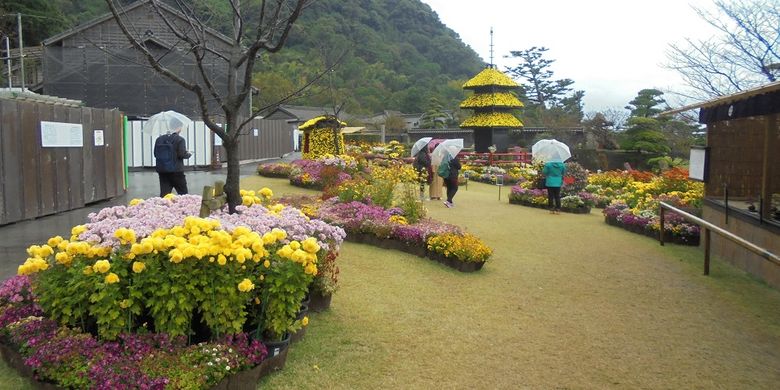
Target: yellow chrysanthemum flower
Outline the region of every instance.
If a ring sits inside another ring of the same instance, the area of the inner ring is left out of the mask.
[[[146,263],[136,261],[136,262],[133,263],[132,268],[133,272],[136,273],[140,273],[144,271],[146,267],[145,264]]]
[[[92,268],[96,272],[101,273],[105,273],[109,271],[111,267],[111,263],[107,260],[99,260],[97,261],[96,261]]]
[[[119,278],[118,275],[112,272],[107,275],[106,276],[104,280],[106,284],[111,284],[119,282]]]
[[[242,292],[247,292],[252,290],[255,286],[249,279],[245,278],[238,285],[238,290]]]

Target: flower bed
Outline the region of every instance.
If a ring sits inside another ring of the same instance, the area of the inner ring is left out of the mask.
[[[258,175],[266,177],[281,178],[289,178],[292,168],[291,164],[283,163],[269,163],[267,164],[262,164],[258,165],[257,171]]]
[[[357,160],[347,155],[326,155],[315,160],[297,160],[293,162],[289,176],[291,185],[307,188],[322,190],[337,185],[342,182],[351,179],[361,168],[358,164]]]
[[[617,226],[634,233],[641,234],[657,239],[659,237],[660,223],[660,217],[653,212],[640,212],[637,214],[623,202],[617,201],[604,209],[605,222],[610,225]],[[672,242],[683,245],[689,245],[698,246],[700,242],[700,229],[698,225],[692,224],[687,222],[681,217],[673,213],[665,213],[664,230],[665,228],[665,238]]]
[[[424,218],[413,224],[408,223],[399,208],[386,209],[380,206],[354,201],[346,203],[340,203],[334,198],[319,205],[318,216],[324,220],[343,227],[347,233],[347,240],[364,243],[388,249],[397,249],[423,257],[438,259],[444,257],[448,259],[444,264],[463,271],[475,271],[482,267],[465,266],[460,263],[484,263],[492,254],[492,250],[476,237],[463,231],[456,226]]]
[[[332,278],[332,272],[318,273],[318,265],[338,271],[333,262],[346,233],[340,228],[307,217],[299,210],[270,202],[270,190],[264,189],[257,192],[242,191],[244,205],[238,207],[240,214],[227,214],[219,209],[208,220],[189,216],[199,211],[201,197],[192,195],[131,201],[131,205],[107,208],[89,215],[90,223],[73,227],[71,238],[53,237],[46,244],[30,246],[28,259],[19,268],[20,279],[9,280],[0,291],[0,330],[40,378],[68,388],[110,388],[129,383],[128,388],[143,388],[142,384],[159,383],[146,388],[206,388],[216,384],[228,374],[257,366],[267,352],[258,339],[278,340],[308,324],[308,317],[298,318],[299,305],[310,286],[317,287],[318,278]]]
[[[687,169],[674,168],[657,175],[649,172],[633,171],[613,171],[591,175],[588,188],[598,196],[611,200],[604,210],[605,222],[636,233],[657,237],[660,229],[660,219],[658,215],[659,202],[663,201],[695,214],[700,213],[703,195],[703,184],[689,180]],[[674,242],[687,245],[699,245],[699,227],[686,222],[670,212],[665,222],[665,236]]]
[[[509,203],[538,208],[549,209],[547,191],[546,189],[527,189],[520,186],[513,186],[509,195]],[[561,211],[578,214],[589,214],[593,205],[591,195],[586,192],[582,192],[576,195],[569,195],[561,198]]]

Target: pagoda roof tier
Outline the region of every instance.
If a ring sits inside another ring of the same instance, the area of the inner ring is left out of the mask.
[[[489,93],[476,93],[469,97],[460,104],[460,108],[467,109],[486,108],[493,107],[516,108],[524,107],[524,105],[516,96],[508,92],[491,92]]]
[[[492,67],[488,67],[482,71],[463,85],[463,89],[476,89],[476,88],[493,86],[497,87],[514,88],[519,87],[519,84],[503,73]]]
[[[477,113],[460,124],[460,128],[519,128],[523,127],[522,122],[512,114],[507,112],[485,112],[483,113]]]
[[[298,127],[298,129],[304,131],[311,130],[317,128],[338,128],[345,127],[346,123],[337,119],[336,117],[328,115],[324,115],[313,118],[305,122],[305,123]]]

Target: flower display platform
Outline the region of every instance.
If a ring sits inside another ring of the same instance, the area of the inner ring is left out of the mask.
[[[475,272],[481,269],[485,262],[483,261],[474,262],[462,261],[452,257],[448,257],[440,253],[435,252],[428,250],[425,246],[414,245],[390,238],[382,238],[369,233],[348,233],[344,241],[367,244],[385,249],[390,249],[397,250],[435,261],[444,265],[462,272]]]

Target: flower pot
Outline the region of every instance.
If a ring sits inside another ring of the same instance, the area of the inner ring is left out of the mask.
[[[332,296],[331,294],[327,295],[323,295],[320,291],[314,290],[310,290],[310,299],[309,310],[313,312],[321,312],[328,309],[330,307]]]
[[[281,370],[285,365],[290,342],[290,335],[286,334],[283,340],[268,341],[264,340],[263,343],[266,347],[268,351],[268,354],[266,358],[261,364],[261,376],[262,376],[274,371]]]
[[[303,338],[306,332],[307,327],[305,326],[294,332],[290,336],[290,342],[296,342]],[[306,316],[308,315],[309,309],[308,305],[302,305],[300,309],[296,318],[296,321],[300,321]]]
[[[57,390],[60,388],[52,383],[39,381],[35,378],[33,369],[24,363],[24,357],[19,353],[17,349],[10,345],[4,343],[0,343],[0,354],[7,365],[15,370],[19,375],[28,379],[33,385],[34,389],[49,390]]]
[[[483,266],[485,262],[469,262],[457,261],[456,259],[456,269],[461,272],[474,272],[480,270]]]
[[[214,386],[210,390],[253,390],[257,388],[257,383],[264,374],[263,371],[263,362],[253,368],[237,372],[227,376]]]

